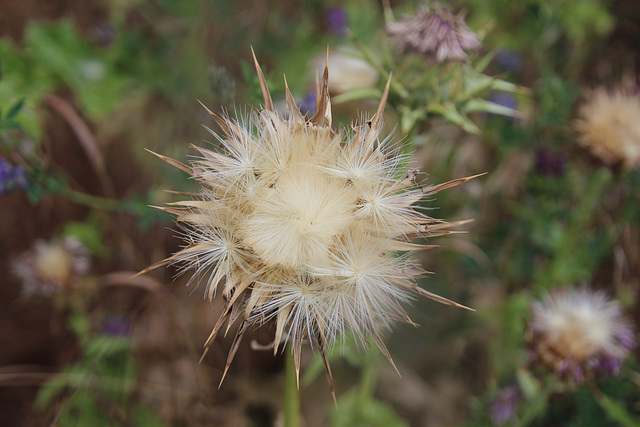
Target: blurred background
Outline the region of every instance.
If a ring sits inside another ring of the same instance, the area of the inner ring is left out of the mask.
[[[394,73],[383,132],[400,142],[427,185],[481,173],[488,174],[422,202],[433,216],[450,221],[474,219],[462,233],[430,240],[441,247],[415,257],[432,275],[420,282],[421,287],[474,308],[474,313],[417,299],[406,309],[418,327],[400,323],[384,337],[402,378],[379,353],[345,342],[331,354],[339,409],[334,406],[320,361],[306,349],[300,388],[302,426],[465,426],[504,425],[563,426],[640,426],[640,377],[636,351],[630,344],[604,376],[588,364],[576,379],[543,365],[531,330],[532,304],[561,288],[604,292],[633,332],[640,321],[640,123],[640,4],[634,0],[542,0],[374,1],[206,0],[20,1],[0,0],[0,417],[2,426],[206,426],[282,426],[284,355],[258,349],[272,340],[274,328],[268,324],[248,333],[222,386],[218,386],[234,333],[218,338],[200,365],[201,349],[221,311],[221,302],[206,303],[202,289],[169,266],[135,278],[133,274],[179,250],[181,242],[170,214],[150,208],[180,199],[170,191],[198,192],[197,182],[144,150],[148,149],[187,163],[195,153],[189,146],[216,143],[201,124],[217,129],[199,101],[216,113],[244,114],[263,102],[250,51],[255,50],[277,106],[284,103],[284,75],[303,113],[314,113],[316,70],[323,68],[328,45],[334,126],[345,128],[366,113],[373,115],[390,71]]]

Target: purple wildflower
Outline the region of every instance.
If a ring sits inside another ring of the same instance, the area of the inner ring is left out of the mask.
[[[10,193],[17,188],[26,188],[28,184],[24,168],[20,165],[13,166],[4,158],[0,158],[0,195]]]
[[[131,328],[130,322],[125,318],[121,316],[112,316],[107,319],[102,327],[102,333],[109,336],[128,336]]]
[[[325,26],[328,32],[336,36],[344,36],[345,34],[348,23],[348,17],[346,12],[343,8],[339,7],[334,7],[326,10],[324,17]]]
[[[508,49],[501,49],[497,54],[495,58],[496,63],[503,71],[514,72],[518,72],[522,67],[522,56],[516,52]]]
[[[536,153],[535,163],[535,167],[539,174],[550,177],[562,177],[565,172],[566,159],[562,152],[555,151],[543,148]]]

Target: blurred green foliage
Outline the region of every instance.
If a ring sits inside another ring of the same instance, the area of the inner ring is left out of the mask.
[[[132,403],[131,398],[135,383],[135,374],[134,361],[131,354],[132,340],[127,336],[109,336],[91,331],[88,320],[83,313],[77,312],[69,317],[70,327],[79,339],[82,353],[79,361],[73,364],[47,382],[40,390],[35,405],[40,411],[57,401],[62,402],[52,406],[58,408],[54,420],[59,425],[75,425],[108,426],[117,423],[131,423],[141,426],[162,426],[155,416],[152,409]]]

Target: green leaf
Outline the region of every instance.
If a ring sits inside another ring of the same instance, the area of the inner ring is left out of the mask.
[[[398,110],[400,118],[400,127],[403,134],[411,134],[414,129],[420,122],[426,118],[427,114],[424,109],[411,109],[407,106],[401,105]]]
[[[438,104],[436,105],[429,105],[429,111],[435,113],[442,115],[445,119],[454,124],[460,127],[469,133],[476,134],[480,134],[480,129],[467,117],[459,112],[456,108],[452,103],[448,103],[443,105]]]
[[[10,120],[14,118],[21,110],[23,107],[25,103],[25,99],[26,98],[22,97],[10,107],[5,117],[6,120]]]
[[[501,105],[490,101],[479,99],[470,99],[464,106],[463,111],[466,113],[479,112],[483,112],[510,117],[518,118],[522,116],[522,113],[519,111],[506,106]]]
[[[46,407],[49,403],[55,397],[67,387],[67,382],[65,374],[58,374],[44,384],[40,389],[34,403],[34,408],[42,409]]]
[[[630,427],[635,427],[640,426],[640,418],[632,414],[619,402],[610,398],[603,394],[594,393],[597,401],[610,419],[623,426]]]
[[[497,54],[499,50],[499,48],[494,48],[480,59],[473,67],[474,71],[478,73],[482,73],[495,57]]]
[[[541,391],[541,386],[539,381],[532,375],[530,371],[521,368],[516,371],[517,380],[519,387],[523,395],[527,400],[535,398],[535,396],[539,395]]]
[[[89,322],[85,314],[77,311],[70,315],[68,320],[69,326],[76,335],[81,339],[86,339],[89,334]]]

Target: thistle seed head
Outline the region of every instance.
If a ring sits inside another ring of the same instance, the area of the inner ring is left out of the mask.
[[[579,142],[607,165],[621,164],[625,169],[640,165],[640,94],[633,84],[626,84],[611,90],[604,88],[598,88],[588,93],[578,112],[578,118],[574,123],[574,127],[580,135]]]
[[[264,109],[236,120],[209,112],[222,131],[222,135],[210,131],[220,144],[219,151],[196,147],[201,156],[189,165],[161,156],[164,160],[188,173],[202,185],[200,195],[194,199],[170,204],[164,210],[174,214],[182,227],[186,247],[144,271],[171,263],[178,264],[182,272],[193,271],[191,280],[206,281],[206,295],[211,301],[219,287],[224,299],[224,310],[205,345],[209,346],[223,326],[241,318],[241,323],[227,360],[227,370],[247,328],[273,319],[276,325],[274,354],[283,341],[291,345],[298,373],[303,341],[308,340],[324,357],[327,376],[331,385],[331,373],[326,357],[326,346],[346,332],[353,332],[364,344],[369,336],[390,361],[390,356],[380,337],[379,327],[389,327],[393,321],[410,321],[400,304],[413,292],[447,304],[463,307],[458,304],[418,288],[412,278],[424,272],[407,263],[401,253],[427,249],[433,246],[410,243],[414,238],[448,234],[448,223],[428,217],[414,204],[425,197],[470,179],[466,178],[435,186],[420,186],[402,167],[406,158],[390,146],[389,139],[379,139],[383,112],[389,89],[388,83],[376,113],[371,119],[355,125],[351,134],[333,131],[326,66],[317,90],[315,115],[307,120],[299,111],[288,88],[286,94],[288,118],[276,113],[259,64],[255,61],[264,99]]]
[[[603,292],[596,292],[586,289],[558,290],[546,296],[543,301],[534,303],[532,310],[533,317],[529,327],[530,340],[532,345],[534,359],[539,361],[553,370],[558,377],[565,378],[576,383],[582,383],[586,375],[601,374],[616,374],[629,353],[635,346],[634,335],[630,324],[623,317],[620,305],[617,300],[610,300]]]

